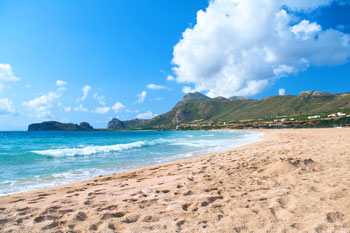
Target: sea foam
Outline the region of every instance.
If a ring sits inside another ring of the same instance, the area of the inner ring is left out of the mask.
[[[101,153],[106,153],[116,151],[121,151],[134,148],[138,148],[143,146],[147,144],[145,141],[138,141],[132,143],[101,146],[88,146],[81,148],[73,148],[57,149],[53,149],[38,151],[31,151],[34,153],[42,155],[55,156],[55,157],[66,156],[74,156],[81,155],[85,156],[90,155]]]

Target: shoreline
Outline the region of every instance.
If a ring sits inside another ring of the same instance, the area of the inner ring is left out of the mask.
[[[48,232],[59,231],[90,232],[96,231],[113,232],[216,232],[283,231],[287,232],[304,231],[308,232],[339,231],[347,232],[350,228],[350,215],[347,210],[350,206],[350,198],[348,194],[350,183],[350,155],[348,154],[350,129],[288,129],[284,130],[251,130],[255,132],[263,132],[262,140],[226,151],[199,156],[95,178],[39,190],[0,196],[0,231],[19,231]]]
[[[212,152],[206,151],[211,149],[209,148],[205,149],[205,152],[198,152],[204,149],[200,148],[190,153],[194,154],[189,157],[183,157],[171,159],[170,161],[165,161],[157,163],[144,166],[139,165],[134,168],[130,169],[126,168],[120,168],[120,171],[110,172],[111,173],[106,172],[101,174],[97,174],[94,176],[87,177],[80,179],[64,181],[59,181],[58,185],[53,183],[56,181],[52,181],[52,185],[50,184],[46,184],[39,188],[13,192],[4,194],[0,194],[0,197],[16,194],[20,194],[28,192],[37,191],[44,189],[52,188],[57,187],[64,185],[69,185],[69,184],[88,180],[97,178],[103,176],[113,175],[125,172],[136,170],[153,166],[161,165],[166,163],[180,161],[184,159],[192,158],[206,155],[216,153],[228,151],[245,145],[254,143],[260,141],[262,134],[257,132],[251,135],[247,134],[242,138],[238,138],[232,139],[232,147],[223,150]],[[225,131],[241,132],[254,133],[254,131],[234,130],[227,130]],[[224,131],[226,130],[206,130],[209,131]],[[68,171],[64,173],[69,173],[74,171]],[[58,173],[50,175],[61,175]],[[180,153],[175,155],[182,155]],[[243,142],[239,141],[243,139]],[[37,152],[36,150],[31,152]]]

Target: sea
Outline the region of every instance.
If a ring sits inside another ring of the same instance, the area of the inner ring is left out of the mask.
[[[0,132],[0,195],[16,193],[50,187],[103,175],[121,172],[182,159],[230,149],[254,142],[259,140],[260,134],[254,132],[232,131],[83,131],[79,132],[67,131],[58,132],[50,131],[46,132]]]

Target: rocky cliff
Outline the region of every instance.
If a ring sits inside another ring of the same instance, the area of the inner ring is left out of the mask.
[[[121,129],[125,128],[125,126],[123,122],[116,118],[113,118],[112,120],[108,122],[107,127],[107,129]]]
[[[148,121],[149,120],[141,119],[136,119],[124,121],[120,121],[119,119],[115,118],[112,119],[112,120],[108,122],[107,127],[107,129],[118,129],[133,128],[138,127],[142,125]]]
[[[46,122],[30,124],[28,127],[28,131],[85,131],[94,130],[94,129],[90,124],[86,122],[82,122],[78,125],[79,124],[67,123],[62,123],[54,121],[50,121]]]

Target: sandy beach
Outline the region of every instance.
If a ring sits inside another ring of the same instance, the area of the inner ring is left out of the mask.
[[[264,134],[261,141],[225,152],[212,154],[112,175],[103,176],[93,179],[42,190],[0,197],[0,232],[350,232],[350,129],[294,129],[290,130],[261,130]]]

